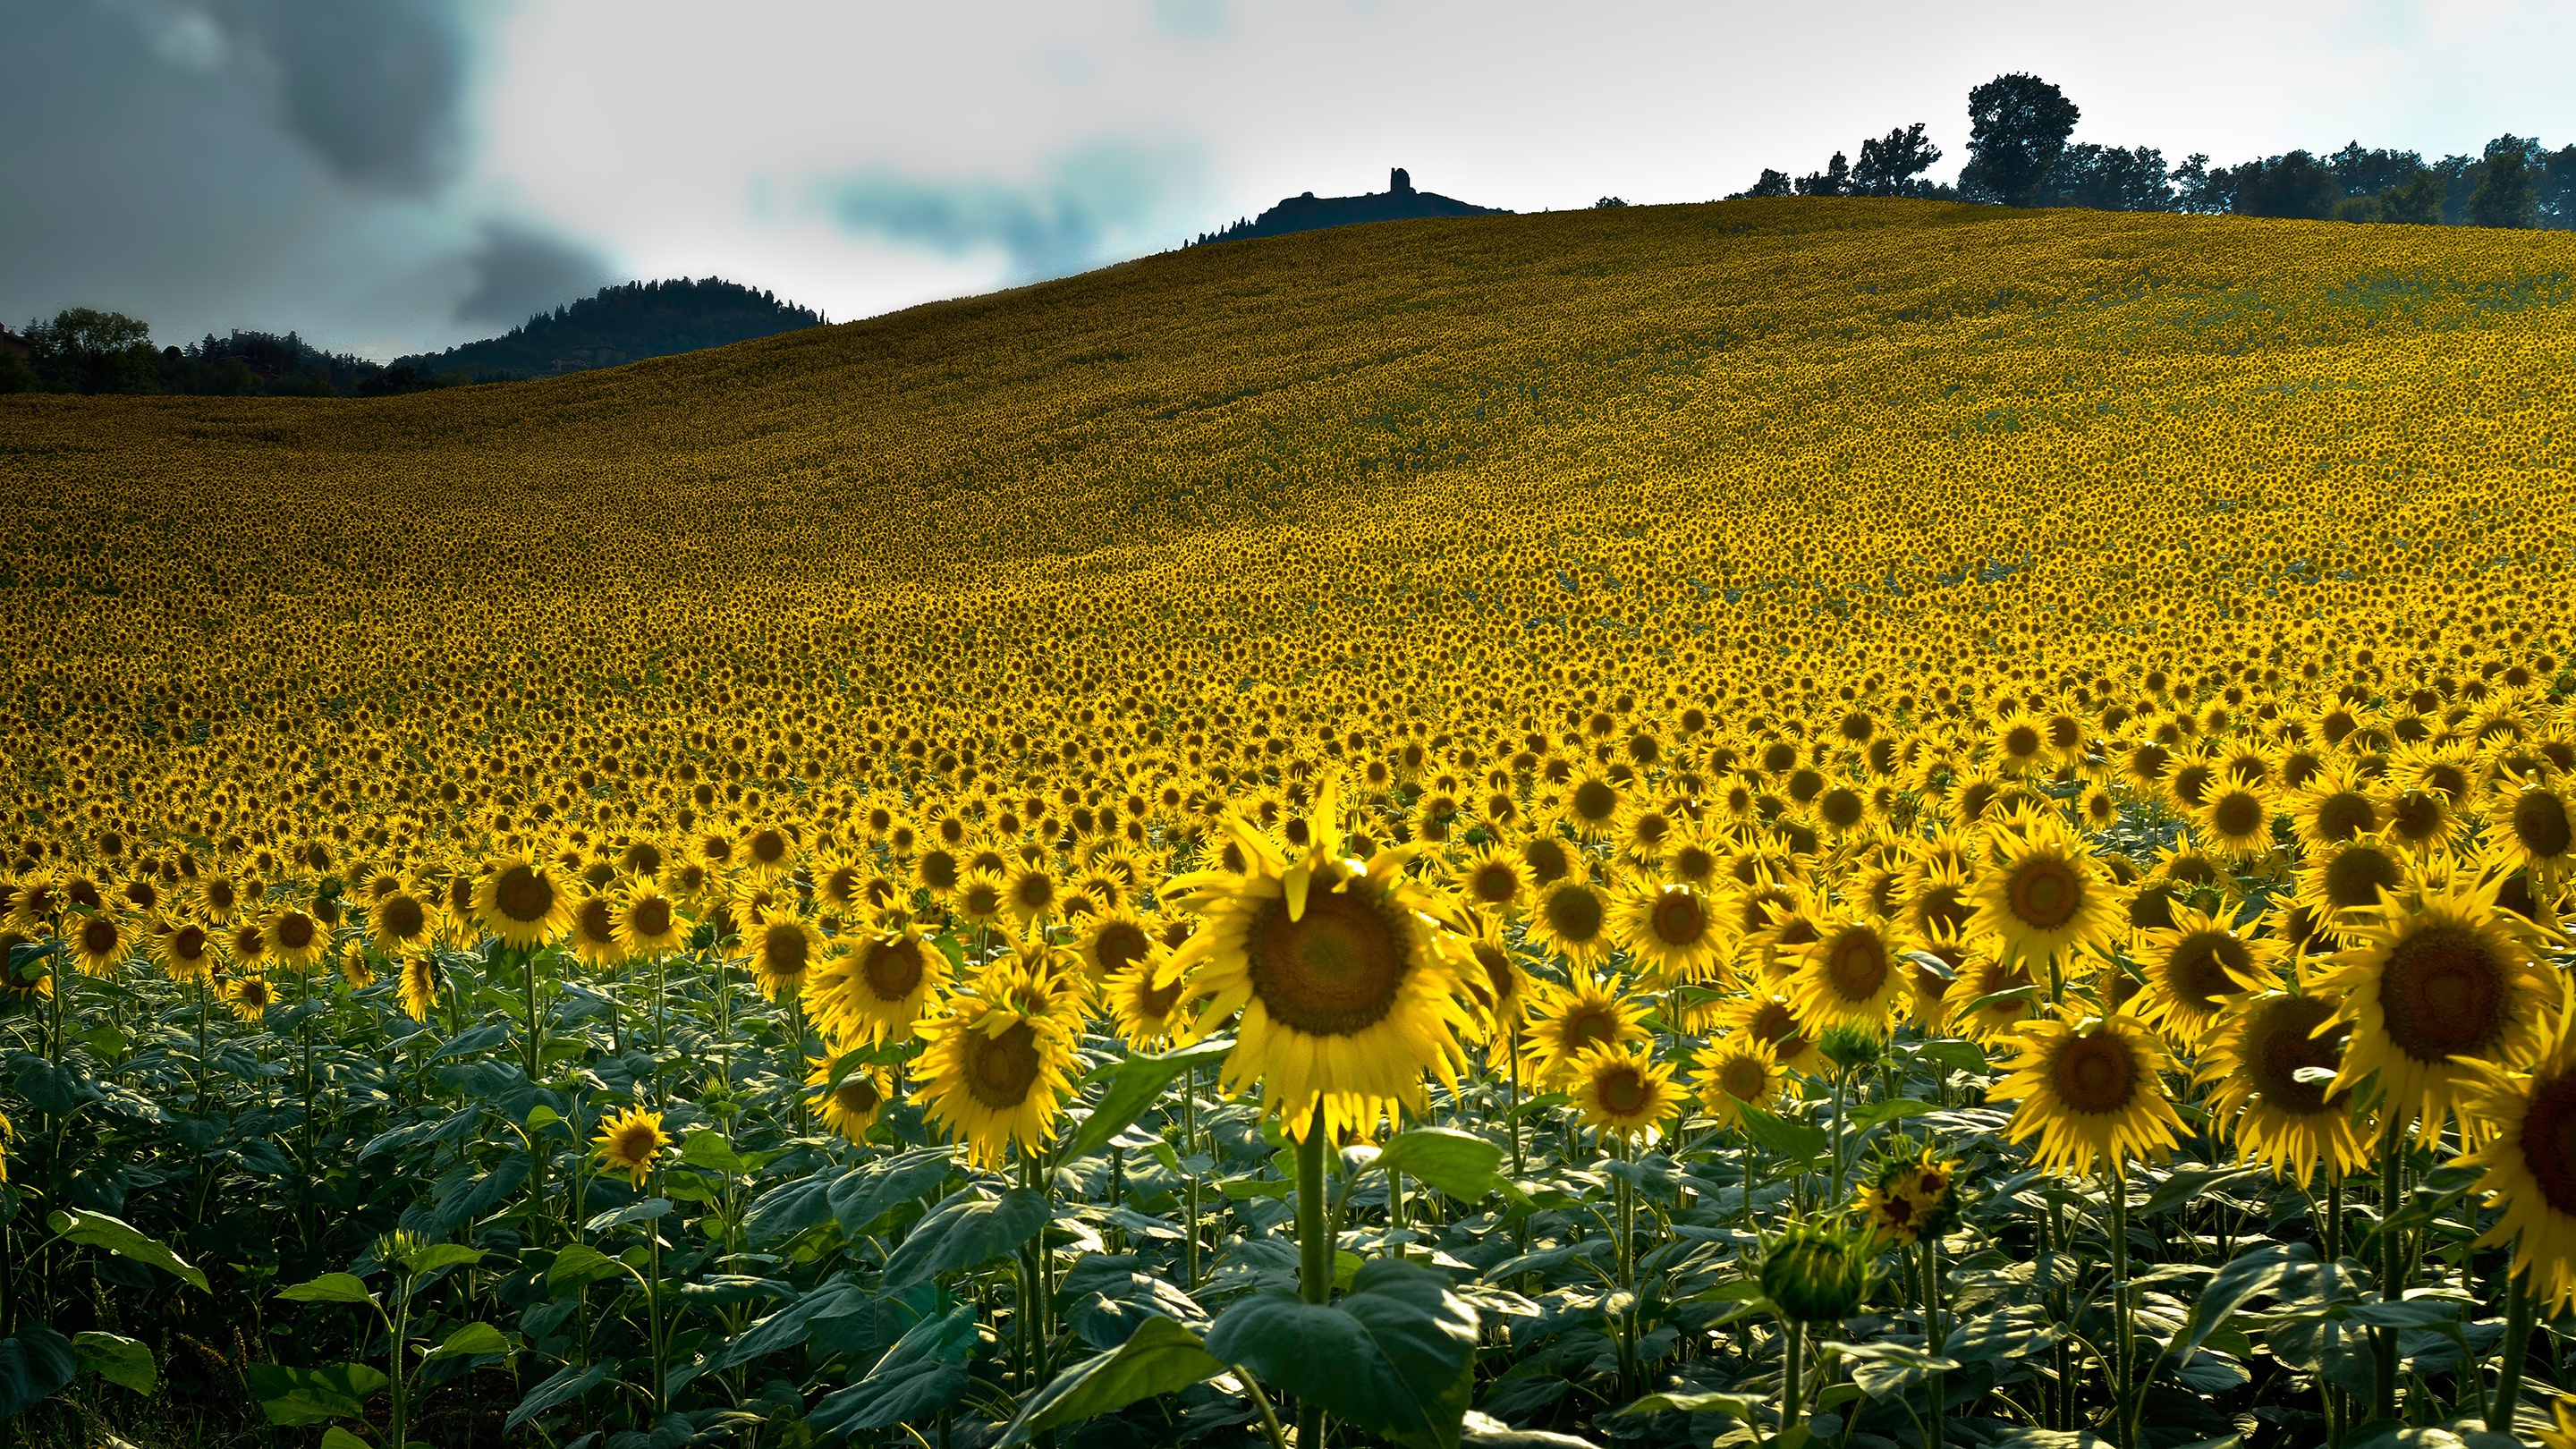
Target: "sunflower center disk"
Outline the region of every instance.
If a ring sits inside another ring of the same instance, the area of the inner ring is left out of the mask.
[[[2349,1028],[2322,1040],[2310,1034],[2333,1013],[2333,1006],[2322,998],[2294,997],[2276,1002],[2252,1023],[2248,1057],[2253,1061],[2260,1093],[2267,1104],[2286,1113],[2302,1117],[2315,1115],[2328,1109],[2327,1083],[2299,1081],[2296,1074],[2302,1068],[2335,1069],[2340,1065],[2341,1043]],[[2339,1110],[2344,1097],[2334,1099]]]
[[[2486,1053],[2503,1034],[2508,996],[2505,965],[2474,930],[2452,925],[2433,925],[2414,932],[2392,947],[2384,974],[2383,1007],[2389,1039],[2415,1059],[2430,1064],[2446,1064],[2453,1055]]]
[[[2071,869],[2062,862],[2042,858],[2025,865],[2012,881],[2011,901],[2014,914],[2023,922],[2038,929],[2054,929],[2064,925],[2074,914],[2081,901],[2081,885]]]
[[[1601,1103],[1609,1112],[1623,1116],[1632,1116],[1643,1110],[1650,1100],[1650,1093],[1643,1077],[1632,1068],[1621,1067],[1606,1073],[1598,1080],[1597,1089]]]
[[[1852,931],[1836,941],[1828,960],[1826,973],[1835,993],[1845,1001],[1865,1001],[1876,995],[1884,985],[1889,972],[1889,963],[1884,947],[1875,936],[1865,931]]]
[[[2561,1214],[2576,1214],[2576,1075],[2565,1075],[2535,1081],[2519,1139],[2523,1157],[2545,1200]]]
[[[870,946],[861,971],[869,987],[883,1000],[898,1000],[910,995],[918,986],[923,976],[923,964],[918,945],[905,941],[880,942]]]
[[[514,921],[531,922],[544,918],[553,908],[555,896],[552,886],[532,868],[521,864],[508,869],[496,883],[494,900],[500,911]]]
[[[997,1111],[1013,1109],[1025,1102],[1041,1071],[1041,1060],[1033,1027],[1021,1020],[991,1036],[978,1029],[969,1033],[967,1043],[967,1085],[970,1093],[980,1104]]]
[[[1370,1027],[1389,1014],[1403,982],[1408,963],[1392,923],[1368,903],[1343,891],[1309,894],[1302,919],[1290,921],[1284,898],[1270,901],[1261,909],[1248,935],[1251,986],[1271,1016],[1287,1026],[1314,1035],[1351,1035]]]
[[[2517,837],[2531,855],[2545,859],[2565,855],[2576,840],[2576,828],[2572,828],[2564,806],[2555,796],[2534,790],[2526,794],[2515,804],[2512,824]]]
[[[2109,1113],[2128,1106],[2134,1094],[2136,1064],[2126,1044],[2108,1037],[2079,1037],[2070,1039],[2059,1054],[2055,1075],[2060,1095],[2072,1111],[2087,1114]]]
[[[1686,892],[1668,891],[1659,898],[1653,909],[1652,925],[1657,938],[1668,946],[1686,946],[1698,942],[1707,930],[1707,915],[1693,896]]]

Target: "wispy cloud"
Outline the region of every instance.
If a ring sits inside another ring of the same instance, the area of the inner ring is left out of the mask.
[[[992,178],[926,179],[879,167],[833,180],[820,187],[823,208],[848,231],[952,255],[997,250],[1005,255],[1015,280],[1062,276],[1130,251],[1157,226],[1170,223],[1196,193],[1204,169],[1196,153],[1184,148],[1154,148],[1121,141],[1102,141],[1065,154],[1044,166],[1034,180],[1016,184]]]

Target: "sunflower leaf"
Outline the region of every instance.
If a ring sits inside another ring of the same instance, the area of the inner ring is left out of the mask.
[[[1372,1165],[1387,1172],[1402,1172],[1464,1203],[1473,1204],[1506,1185],[1497,1170],[1504,1157],[1504,1148],[1476,1134],[1445,1127],[1421,1127],[1399,1133],[1387,1143]]]
[[[1158,1056],[1134,1055],[1106,1070],[1110,1082],[1105,1093],[1063,1154],[1063,1160],[1075,1160],[1104,1151],[1115,1137],[1148,1110],[1176,1078],[1202,1064],[1223,1059],[1233,1046],[1232,1038],[1213,1038]]]
[[[1350,1294],[1335,1304],[1318,1306],[1286,1292],[1259,1292],[1238,1301],[1219,1318],[1207,1338],[1207,1350],[1221,1361],[1241,1365],[1278,1390],[1319,1402],[1331,1415],[1420,1449],[1457,1449],[1468,1403],[1480,1320],[1475,1307],[1448,1290],[1441,1275],[1414,1263],[1378,1258],[1356,1273]]]
[[[917,1224],[887,1260],[882,1288],[889,1293],[899,1292],[948,1273],[971,1270],[1019,1247],[1043,1227],[1051,1213],[1044,1193],[1016,1187],[1000,1197],[964,1196],[941,1207]]]
[[[1198,1335],[1169,1317],[1148,1317],[1118,1347],[1064,1371],[1025,1403],[996,1445],[996,1449],[1016,1449],[1038,1432],[1061,1428],[1113,1412],[1144,1399],[1178,1391],[1223,1372],[1226,1366],[1208,1352]]]
[[[115,1216],[79,1209],[55,1211],[48,1219],[48,1224],[62,1239],[107,1251],[164,1270],[203,1291],[210,1291],[207,1276],[159,1240],[149,1237]]]

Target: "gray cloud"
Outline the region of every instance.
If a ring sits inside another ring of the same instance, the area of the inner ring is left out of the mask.
[[[472,288],[455,306],[455,320],[516,326],[538,312],[594,292],[612,280],[606,263],[595,254],[574,243],[515,222],[488,223],[467,259]]]
[[[1228,35],[1233,28],[1228,0],[1150,0],[1150,12],[1158,27],[1175,36],[1194,39],[1212,39]]]
[[[849,230],[957,256],[996,248],[1005,254],[1015,280],[1063,275],[1103,261],[1180,210],[1198,184],[1201,168],[1194,154],[1107,140],[1064,155],[1045,166],[1036,181],[1019,186],[992,179],[925,180],[882,169],[857,173],[822,188],[826,211]]]

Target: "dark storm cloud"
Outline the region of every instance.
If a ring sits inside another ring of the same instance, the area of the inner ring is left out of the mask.
[[[1046,165],[1037,180],[1019,185],[992,179],[927,180],[883,169],[860,172],[824,187],[826,209],[848,230],[956,255],[987,250],[1004,252],[1015,280],[1065,275],[1114,256],[1120,244],[1166,216],[1194,184],[1199,168],[1191,154],[1106,141],[1068,154]]]
[[[414,192],[434,187],[452,174],[457,157],[466,68],[465,39],[455,5],[444,0],[271,0],[228,9],[244,43],[258,47],[274,70],[277,98],[291,132],[341,178],[363,186]]]
[[[593,292],[610,280],[605,263],[589,251],[556,237],[513,223],[488,224],[479,242],[467,259],[473,289],[455,306],[456,320],[515,326],[540,311]]]

